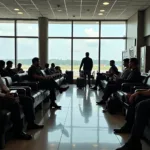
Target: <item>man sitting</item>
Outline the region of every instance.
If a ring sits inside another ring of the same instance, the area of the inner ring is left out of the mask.
[[[13,62],[11,61],[7,61],[6,65],[7,63],[7,65],[5,69],[5,70],[8,74],[9,77],[14,77],[12,76],[16,75],[15,70],[14,72],[12,68]]]
[[[150,90],[146,90],[144,91],[140,91],[135,93],[130,96],[129,100],[128,104],[129,102],[129,105],[126,117],[126,122],[122,128],[120,129],[114,129],[114,133],[118,134],[121,133],[130,133],[134,123],[135,111],[135,109],[138,103],[147,99],[150,98]]]
[[[136,109],[135,113],[136,112],[134,116],[133,126],[130,139],[129,139],[125,145],[120,148],[116,149],[117,150],[142,150],[142,145],[140,141],[141,138],[144,132],[145,128],[148,123],[148,121],[150,117],[150,99],[148,99],[144,101],[139,103],[140,104],[136,105]],[[148,94],[149,96],[150,90],[148,93],[148,91],[144,94],[146,95]]]
[[[27,129],[39,129],[43,128],[43,125],[39,125],[35,124],[35,117],[33,105],[33,101],[30,97],[24,96],[18,95],[20,96],[15,97],[15,95],[11,94],[9,89],[4,83],[1,77],[0,75],[0,107],[1,109],[5,109],[11,112],[11,119],[13,123],[14,133],[15,131],[15,137],[19,139],[29,140],[32,139],[32,136],[24,132],[23,131],[23,126],[21,118],[20,104],[22,106],[24,114],[28,123]],[[2,92],[3,90],[3,94]]]
[[[108,84],[104,91],[104,94],[101,101],[96,103],[99,105],[105,104],[108,99],[111,95],[111,94],[115,92],[121,88],[121,84],[125,82],[131,83],[138,82],[138,83],[141,82],[141,74],[138,68],[138,62],[137,58],[131,58],[130,61],[130,65],[131,71],[127,78],[128,79],[118,79],[115,84]]]
[[[55,65],[56,64],[52,63],[50,69],[50,73],[52,74],[56,73]]]
[[[20,63],[18,63],[17,68],[16,68],[13,70],[17,73],[24,73],[24,70],[22,68],[22,64]]]
[[[0,75],[3,77],[8,76],[8,74],[6,70],[4,69],[5,67],[5,61],[1,60],[0,61]]]
[[[47,62],[45,65],[45,69],[44,70],[46,74],[46,75],[50,75],[51,73],[50,74],[49,64]]]
[[[32,59],[32,64],[28,71],[29,78],[30,80],[39,81],[40,87],[40,88],[48,90],[50,90],[50,95],[51,103],[50,108],[54,108],[61,109],[61,106],[59,106],[55,103],[56,97],[55,89],[56,91],[56,89],[59,90],[60,94],[61,93],[67,90],[70,87],[62,88],[54,81],[51,75],[49,75],[45,77],[41,71],[39,67],[39,58],[36,57]]]
[[[118,69],[115,65],[115,61],[113,60],[110,61],[110,66],[111,66],[109,70],[110,71],[108,71],[105,73],[97,73],[96,81],[95,86],[90,89],[97,90],[97,88],[100,84],[101,87],[100,82],[100,81],[106,79],[106,75],[107,77],[111,77],[115,74],[118,75]]]

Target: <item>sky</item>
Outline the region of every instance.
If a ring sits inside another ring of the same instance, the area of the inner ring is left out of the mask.
[[[94,23],[86,24],[74,24],[74,32],[73,37],[85,37],[89,39],[77,39],[77,38],[73,40],[73,52],[74,60],[81,60],[84,56],[86,52],[90,52],[90,55],[93,59],[98,60],[98,56],[99,42],[98,38],[99,36],[99,24]],[[49,52],[48,57],[50,59],[61,59],[66,60],[71,58],[71,39],[68,37],[71,37],[71,24],[49,24],[49,29],[48,33],[49,37],[67,37],[68,39],[51,39],[49,38],[48,43],[48,48]],[[115,40],[109,39],[101,39],[101,60],[112,60],[110,59],[118,60],[122,61],[122,53],[125,49],[125,40],[119,39]],[[38,38],[17,38],[18,59],[31,59],[36,56],[38,56]],[[101,37],[124,37],[126,32],[126,25],[121,23],[117,23],[111,24],[102,23],[101,30]],[[14,38],[0,38],[1,55],[1,59],[14,59]],[[17,23],[17,36],[33,36],[38,37],[38,24],[34,23],[23,23],[19,22],[21,23]],[[14,23],[4,23],[0,22],[0,36],[14,36]],[[90,39],[92,37],[96,38],[98,39]]]

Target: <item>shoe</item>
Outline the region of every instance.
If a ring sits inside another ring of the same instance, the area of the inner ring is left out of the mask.
[[[50,105],[50,109],[61,109],[61,106],[59,106],[55,103],[51,103]]]
[[[131,132],[131,128],[126,124],[124,126],[119,129],[114,129],[114,133],[117,134],[123,134],[130,133]]]
[[[61,94],[69,89],[69,86],[68,86],[64,88],[61,87],[59,90],[60,94]]]
[[[133,142],[135,143],[131,142],[126,143],[124,146],[123,146],[115,150],[142,150],[142,144],[139,142]]]
[[[106,103],[106,101],[102,100],[100,102],[96,102],[98,106],[99,105],[105,105]]]
[[[20,133],[16,135],[15,134],[15,138],[22,140],[31,140],[32,139],[32,135],[30,135],[24,132],[22,132]]]
[[[39,125],[34,123],[32,124],[28,124],[27,129],[29,130],[33,130],[40,129],[44,128],[44,125]]]
[[[97,90],[97,87],[91,87],[92,90]]]

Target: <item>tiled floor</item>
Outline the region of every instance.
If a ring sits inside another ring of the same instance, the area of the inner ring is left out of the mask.
[[[123,137],[113,134],[113,129],[121,127],[124,122],[123,116],[117,115],[112,116],[107,113],[106,114],[102,113],[102,107],[98,107],[95,102],[100,100],[102,93],[89,90],[88,88],[84,90],[78,90],[75,86],[71,86],[69,90],[61,95],[58,96],[58,104],[62,105],[62,110],[52,111],[48,110],[45,112],[38,112],[37,117],[37,122],[46,124],[43,130],[36,131],[32,131],[34,139],[30,141],[17,141],[13,140],[8,142],[6,146],[6,150],[65,150],[114,150],[121,145],[128,139],[128,135],[124,135]],[[148,150],[150,147],[144,143],[143,146],[143,150]]]

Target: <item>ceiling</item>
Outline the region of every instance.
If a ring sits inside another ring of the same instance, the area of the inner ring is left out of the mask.
[[[125,20],[129,18],[139,10],[144,10],[150,6],[150,0],[0,0],[0,18],[21,18],[36,19],[39,17],[46,17],[50,19],[68,19],[89,20],[95,20],[99,19],[114,20]],[[13,9],[17,8],[24,14],[20,15],[16,13],[19,13]],[[100,10],[105,10],[105,11],[102,16],[99,16]],[[103,2],[109,2],[110,4],[106,6],[103,5]],[[60,5],[59,7],[57,6]],[[57,11],[60,10],[62,11]]]

